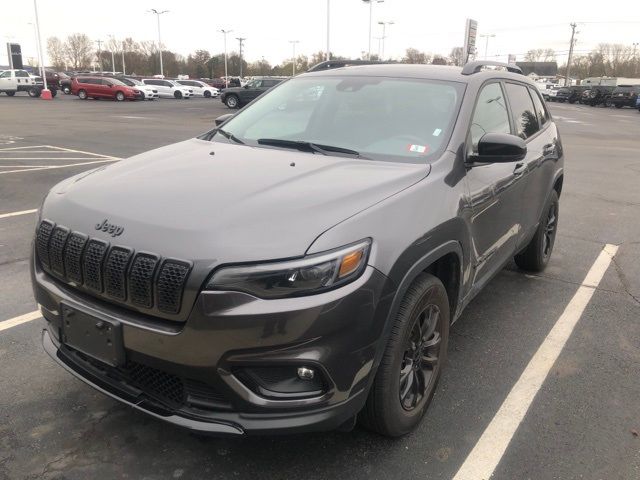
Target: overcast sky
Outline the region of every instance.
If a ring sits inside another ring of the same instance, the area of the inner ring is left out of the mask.
[[[73,3],[50,0],[38,0],[43,45],[50,36],[64,37],[75,32],[87,33],[92,39],[108,40],[110,34],[119,39],[130,36],[136,40],[156,40],[157,36],[155,16],[146,11],[151,8],[170,11],[161,17],[162,39],[167,48],[185,55],[197,49],[206,49],[213,53],[223,51],[223,35],[218,32],[221,28],[234,30],[228,37],[228,50],[237,50],[237,37],[245,37],[245,57],[249,62],[264,57],[274,64],[292,56],[290,40],[300,40],[296,52],[306,54],[324,49],[326,44],[326,0],[189,0],[107,0]],[[535,48],[552,48],[559,52],[567,53],[570,35],[569,22],[579,21],[576,52],[587,52],[599,43],[640,43],[640,13],[638,0],[622,0],[592,8],[582,8],[579,3],[568,1],[553,2],[483,1],[386,0],[373,5],[374,37],[382,36],[378,21],[396,22],[387,30],[386,54],[400,58],[407,47],[444,55],[463,43],[465,19],[469,17],[478,21],[478,34],[496,34],[489,40],[488,55],[494,57],[514,53],[520,61],[527,50]],[[331,0],[331,51],[339,55],[357,57],[368,49],[369,7],[361,0]],[[5,43],[10,41],[22,44],[23,59],[36,56],[33,26],[27,23],[34,21],[33,1],[28,0],[6,0],[12,6],[3,8],[0,17],[0,33],[3,46],[0,50],[0,64],[8,64]],[[485,39],[478,38],[479,59],[485,55]],[[372,52],[378,52],[378,41],[374,39]]]

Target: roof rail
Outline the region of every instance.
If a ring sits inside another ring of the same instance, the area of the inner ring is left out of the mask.
[[[488,66],[495,66],[502,67],[512,73],[523,74],[521,68],[514,64],[510,64],[501,62],[480,60],[482,61],[473,61],[466,64],[464,66],[461,73],[464,75],[471,75],[477,73],[481,71],[483,67]]]
[[[395,63],[397,62],[381,61],[359,60],[329,60],[317,64],[308,69],[308,72],[313,72],[332,69],[345,67],[348,66],[364,65],[385,64]]]

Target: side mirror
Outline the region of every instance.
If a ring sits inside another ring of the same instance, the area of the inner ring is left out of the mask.
[[[480,138],[478,145],[478,154],[471,157],[472,162],[489,163],[504,163],[520,161],[525,158],[527,151],[527,147],[525,141],[521,138],[515,135],[500,133],[487,133]]]
[[[215,125],[218,126],[219,126],[225,122],[229,119],[235,115],[233,114],[229,113],[231,114],[224,114],[220,116],[215,119]]]
[[[249,85],[247,84],[245,84],[244,87],[245,89],[249,89]]]

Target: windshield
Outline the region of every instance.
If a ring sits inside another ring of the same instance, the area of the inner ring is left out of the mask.
[[[200,137],[209,140],[273,148],[285,148],[285,142],[301,142],[334,147],[358,153],[363,157],[377,160],[421,163],[445,147],[450,135],[464,90],[464,85],[459,83],[417,79],[404,79],[383,77],[331,76],[308,76],[284,82],[224,124],[224,134],[216,135],[216,129]],[[308,149],[306,151],[318,153],[318,150]]]
[[[117,79],[116,79],[113,78],[108,80],[115,85],[118,85],[123,86],[121,85],[128,86],[125,83]]]
[[[128,78],[126,79],[121,79],[121,81],[131,86],[135,85],[138,86],[143,86],[144,84],[138,80],[134,79],[130,79]]]

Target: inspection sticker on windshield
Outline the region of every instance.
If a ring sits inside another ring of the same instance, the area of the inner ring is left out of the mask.
[[[408,146],[408,151],[414,153],[423,154],[427,153],[428,149],[428,146],[422,145],[411,144],[409,145]]]
[[[440,128],[436,128],[433,132],[433,136],[439,136],[442,131]]]

